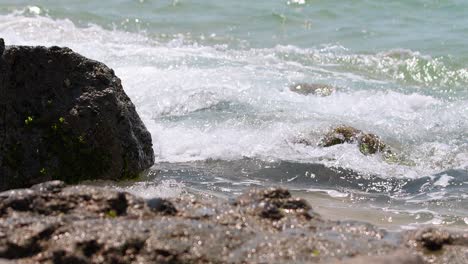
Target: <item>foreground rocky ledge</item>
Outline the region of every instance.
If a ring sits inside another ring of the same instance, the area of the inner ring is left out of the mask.
[[[427,229],[401,233],[388,233],[368,224],[357,222],[336,222],[324,220],[312,210],[306,201],[292,197],[288,191],[282,189],[252,190],[229,202],[218,200],[203,200],[187,197],[168,200],[156,198],[144,200],[127,193],[94,186],[65,186],[64,182],[54,181],[34,186],[29,189],[13,190],[0,193],[0,259],[0,263],[317,263],[465,263],[468,256],[468,234],[452,234],[443,230]]]

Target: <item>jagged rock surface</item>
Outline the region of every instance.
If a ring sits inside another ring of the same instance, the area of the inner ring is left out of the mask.
[[[154,163],[151,136],[138,116],[134,106],[122,88],[120,79],[115,76],[113,70],[99,62],[88,59],[67,48],[50,47],[5,46],[3,40],[0,40],[0,190],[29,186],[47,180],[58,179],[70,182],[92,179],[112,179],[133,178]]]
[[[195,198],[188,196],[168,200],[159,198],[144,200],[127,193],[99,187],[85,186],[67,186],[61,181],[42,183],[29,189],[15,190],[0,193],[0,257],[13,263],[343,263],[429,263],[465,263],[468,246],[468,234],[459,233],[455,234],[435,229],[426,229],[400,234],[388,233],[369,224],[348,221],[336,222],[325,220],[315,213],[306,201],[292,197],[288,191],[283,189],[252,190],[230,201]]]

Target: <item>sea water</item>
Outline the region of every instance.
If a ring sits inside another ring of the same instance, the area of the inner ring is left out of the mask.
[[[44,0],[40,1],[2,0],[0,4],[0,35],[8,45],[64,45],[90,58],[104,62],[115,70],[152,136],[157,161],[144,181],[123,188],[144,197],[159,196],[174,197],[185,193],[229,198],[253,187],[282,186],[307,199],[317,211],[332,219],[358,219],[389,227],[408,228],[429,224],[468,229],[468,2],[459,0],[338,1],[332,0],[221,1],[209,0],[114,0],[102,1],[80,0]],[[323,148],[316,145],[331,127],[349,125],[380,136],[401,158],[393,162],[380,155],[362,155],[354,143]],[[336,92],[326,97],[296,94],[289,90],[290,85],[305,82],[335,86]],[[307,138],[311,145],[297,144],[299,138]]]

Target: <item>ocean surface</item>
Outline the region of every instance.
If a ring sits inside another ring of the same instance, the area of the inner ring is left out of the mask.
[[[289,188],[297,195],[306,198],[318,212],[329,218],[364,220],[384,227],[402,229],[428,224],[468,229],[468,2],[460,0],[408,0],[386,1],[356,0],[349,1],[325,0],[225,1],[203,0],[67,0],[1,0],[0,5],[0,35],[8,45],[67,46],[88,57],[104,62],[115,70],[153,137],[156,164],[141,182],[119,187],[145,197],[189,195],[233,197],[247,188],[277,186]],[[400,158],[391,161],[379,155],[364,156],[353,143],[323,148],[316,145],[332,126],[347,125],[379,135]],[[296,94],[289,90],[290,85],[304,82],[335,86],[336,92],[326,97]],[[307,139],[311,145],[300,144],[300,139]]]

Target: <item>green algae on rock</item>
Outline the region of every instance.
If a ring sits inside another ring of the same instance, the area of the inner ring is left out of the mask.
[[[134,178],[154,163],[154,156],[151,137],[138,115],[133,104],[123,90],[120,79],[116,77],[112,69],[99,62],[87,59],[67,48],[51,47],[2,46],[0,61],[0,128],[0,190],[11,188],[24,187],[44,181],[55,179],[63,180],[69,183],[74,183],[85,180],[104,179],[120,180]]]
[[[376,152],[381,152],[386,148],[386,144],[384,144],[378,136],[374,134],[363,134],[363,135],[359,137],[358,144],[360,152],[366,155],[373,154],[378,153]]]

